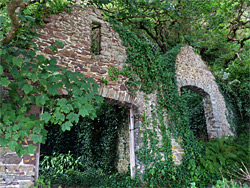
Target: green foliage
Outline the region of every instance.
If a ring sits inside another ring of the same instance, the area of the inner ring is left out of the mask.
[[[115,17],[119,20],[110,20],[120,35],[127,50],[128,56],[125,69],[129,79],[128,83],[131,94],[135,94],[138,90],[143,91],[147,94],[157,91],[158,103],[151,108],[153,115],[152,119],[144,115],[144,121],[142,127],[147,129],[142,132],[144,144],[138,153],[138,159],[145,165],[144,174],[139,174],[135,181],[129,181],[128,176],[121,176],[115,175],[106,179],[107,184],[116,187],[125,187],[141,185],[145,187],[188,187],[193,182],[193,186],[206,187],[208,183],[214,182],[219,178],[218,169],[227,170],[229,161],[234,162],[235,156],[243,157],[246,146],[235,145],[224,139],[208,142],[203,156],[203,147],[200,142],[195,136],[196,127],[202,127],[199,121],[194,129],[189,124],[192,118],[187,116],[199,114],[194,112],[190,114],[187,104],[187,97],[178,95],[175,76],[175,59],[182,43],[194,46],[215,73],[224,95],[228,98],[229,122],[233,122],[238,137],[249,128],[249,61],[249,1],[245,0],[183,1],[169,1],[163,2],[159,0],[149,1],[132,0],[128,1],[119,0],[113,1],[103,0],[105,1],[90,1],[103,9],[106,14],[110,19]],[[25,10],[20,10],[19,15],[24,27],[19,28],[16,39],[10,44],[3,46],[0,50],[1,59],[0,72],[0,84],[9,89],[9,97],[1,99],[0,124],[0,144],[16,150],[20,154],[32,153],[34,149],[30,146],[23,149],[20,143],[32,134],[32,140],[38,143],[43,142],[46,135],[44,124],[59,124],[63,131],[71,129],[83,117],[89,116],[94,120],[95,114],[94,103],[102,102],[100,98],[96,96],[97,87],[92,80],[84,79],[83,75],[59,69],[54,60],[48,60],[41,56],[37,56],[33,50],[25,50],[31,46],[36,47],[32,42],[33,36],[32,27],[41,22],[42,18],[46,15],[64,10],[64,1],[49,1],[45,4],[33,3]],[[185,152],[181,165],[176,168],[173,164],[171,145],[171,136],[178,140]],[[7,16],[6,5],[7,1],[3,1],[0,14],[0,40],[4,38],[10,29],[11,23]],[[26,116],[31,103],[51,110],[44,113],[40,121],[34,115]],[[99,182],[100,178],[91,177],[102,177],[103,171],[86,171],[90,176],[91,181],[98,181],[96,185],[100,186]],[[57,89],[64,87],[69,93],[66,97],[59,94]],[[98,156],[101,147],[95,147],[99,150],[94,152],[85,144],[87,152]],[[115,81],[120,73],[115,69],[109,72]],[[81,135],[87,141],[84,143],[90,143],[91,132]],[[212,160],[216,165],[215,170],[208,166]],[[77,183],[78,171],[74,172],[72,176]],[[237,112],[238,115],[230,116],[231,112]],[[159,136],[159,132],[162,138],[160,148]],[[242,138],[241,143],[247,143]],[[165,126],[167,120],[169,127]],[[107,142],[106,148],[111,144]],[[70,176],[66,174],[63,179]],[[199,101],[195,96],[194,101]],[[108,153],[104,157],[108,159]],[[84,81],[80,83],[79,78]],[[219,151],[219,155],[214,153]],[[223,154],[227,154],[225,158]]]
[[[242,185],[239,185],[237,182],[233,181],[229,181],[226,179],[222,179],[224,180],[218,180],[215,186],[212,187],[215,188],[247,188],[250,187],[246,184]]]
[[[46,128],[48,131],[48,138],[45,145],[41,146],[41,153],[46,156],[41,160],[41,168],[40,172],[48,179],[51,179],[52,183],[63,183],[69,185],[99,186],[103,184],[112,172],[114,173],[117,161],[118,151],[117,153],[118,133],[127,125],[126,122],[128,113],[127,109],[119,107],[118,105],[112,105],[108,103],[104,103],[97,108],[97,117],[93,120],[89,118],[80,118],[79,122],[74,124],[71,131],[61,132],[59,126],[55,126],[47,125]],[[72,169],[72,164],[76,167]],[[69,150],[71,154],[67,154]],[[56,155],[52,154],[56,152]]]
[[[107,85],[108,85],[108,79],[106,79],[103,77],[101,78],[102,84]]]
[[[158,99],[156,106],[151,106],[153,115],[152,120],[144,115],[144,122],[142,126],[145,130],[143,132],[143,144],[138,153],[138,158],[144,165],[144,169],[141,175],[145,187],[169,187],[174,186],[178,187],[187,186],[193,181],[200,186],[207,186],[207,184],[215,181],[220,176],[213,176],[213,173],[206,171],[200,164],[199,160],[202,155],[203,147],[195,137],[199,131],[203,133],[204,140],[207,140],[206,130],[204,115],[199,113],[203,107],[201,104],[201,97],[194,94],[186,94],[179,96],[177,89],[175,76],[175,60],[176,56],[179,51],[180,46],[170,49],[163,55],[157,51],[153,52],[149,42],[143,40],[143,36],[137,37],[137,35],[121,26],[116,22],[112,20],[113,26],[120,35],[127,50],[128,57],[126,62],[130,73],[130,79],[128,82],[131,91],[134,93],[139,90],[150,93],[156,90]],[[171,136],[178,140],[182,138],[180,143],[185,152],[184,157],[180,166],[174,167],[172,158],[171,143]],[[197,127],[190,127],[192,116],[198,115],[202,115],[201,121],[197,123]],[[162,145],[159,149],[159,129],[162,137],[161,144]],[[245,151],[242,147],[237,150],[237,155]],[[197,114],[189,110],[197,107]],[[166,117],[170,126],[166,127],[165,125]],[[187,103],[192,103],[193,106],[187,107]],[[225,168],[222,163],[219,168]],[[167,130],[171,135],[166,134]]]
[[[40,164],[42,172],[46,172],[47,177],[51,176],[51,178],[55,178],[59,175],[64,174],[69,174],[75,172],[73,171],[82,170],[86,167],[85,166],[80,160],[80,158],[79,156],[76,160],[70,152],[66,153],[68,154],[59,154],[53,153],[53,155],[51,156],[44,156],[44,157]]]
[[[46,7],[50,9],[50,14],[58,14],[60,12],[67,11],[65,12],[69,12],[72,10],[66,6],[72,2],[73,1],[63,0],[47,0],[46,5],[48,6]]]
[[[199,164],[201,167],[203,169],[208,173],[211,179],[211,181],[215,180],[221,177],[222,174],[225,177],[230,177],[232,175],[233,169],[241,167],[242,168],[243,168],[242,163],[249,165],[249,162],[250,152],[248,144],[244,143],[244,144],[237,143],[234,138],[223,138],[225,137],[218,139],[213,139],[206,143],[204,143],[205,152],[204,155],[199,158]]]
[[[36,20],[31,18],[37,16],[37,14],[46,14],[38,6],[34,13],[30,11],[36,6],[33,4],[27,9],[21,10],[19,17],[25,27],[21,27],[17,32],[16,40],[6,45],[1,45],[0,53],[1,55],[1,60],[0,74],[1,72],[0,84],[8,90],[8,96],[0,99],[0,110],[0,135],[1,133],[0,146],[7,147],[17,152],[19,156],[34,152],[35,146],[31,145],[27,147],[22,147],[22,142],[30,138],[35,143],[44,143],[47,131],[44,129],[44,125],[48,123],[60,125],[63,131],[70,130],[74,123],[78,122],[80,117],[84,117],[88,116],[93,119],[96,116],[94,104],[102,103],[102,99],[98,94],[98,86],[93,79],[85,79],[83,74],[78,73],[59,68],[55,59],[46,59],[44,56],[35,54],[37,48],[32,40],[34,37],[34,31],[30,32],[32,27],[37,24]],[[31,109],[31,105],[36,105],[42,109],[46,109],[40,119],[33,115],[26,116]],[[6,6],[3,13],[1,12],[3,28],[1,25],[1,31],[8,31],[10,26],[8,18],[6,14]],[[59,89],[63,89],[67,92],[66,96],[59,93]]]
[[[204,141],[207,141],[208,139],[205,115],[204,109],[202,96],[185,88],[182,88],[181,94],[183,99],[186,101],[186,105],[188,108],[188,115],[189,123],[190,127],[194,134],[197,139],[200,139]]]
[[[121,71],[115,67],[110,67],[108,71],[108,75],[110,76],[111,80],[116,81],[118,79],[118,75],[122,73],[122,71]]]
[[[212,186],[212,188],[247,188],[250,187],[246,184],[242,185],[240,185],[235,181],[231,180],[231,181],[226,180],[228,179],[223,178],[223,180],[217,180],[216,185]],[[191,184],[190,188],[197,188],[194,182],[192,183]]]
[[[38,186],[31,186],[31,188],[51,188],[51,184],[50,180],[46,179],[45,178],[45,177],[40,175],[38,179],[36,181],[36,185]]]
[[[139,160],[144,164],[144,169],[142,174],[139,175],[142,177],[143,186],[148,187],[165,187],[190,185],[190,181],[195,181],[199,183],[205,185],[200,177],[202,172],[196,160],[201,154],[202,148],[198,141],[196,140],[192,131],[188,125],[188,114],[185,99],[181,97],[177,91],[177,88],[175,74],[175,64],[176,56],[180,49],[180,44],[170,50],[164,55],[153,53],[151,46],[146,42],[138,38],[135,33],[127,30],[115,22],[113,22],[113,26],[120,35],[123,40],[124,45],[128,46],[127,50],[128,56],[126,63],[129,65],[130,78],[129,82],[131,91],[143,90],[146,93],[150,93],[156,90],[157,92],[158,102],[155,106],[151,106],[153,115],[152,119],[147,117],[144,114],[144,121],[142,127],[144,128],[142,140],[144,144],[140,149],[137,155]],[[172,136],[178,140],[182,139],[181,145],[185,151],[185,155],[183,159],[183,164],[178,167],[174,167],[174,162],[172,157],[171,142],[171,138]],[[159,138],[158,134],[162,135],[161,146],[159,148]],[[165,122],[167,117],[169,125],[167,128]]]

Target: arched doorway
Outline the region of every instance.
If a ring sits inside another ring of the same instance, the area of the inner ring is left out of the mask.
[[[183,87],[182,87],[180,92],[181,92],[182,97],[185,101],[188,109],[187,111],[188,115],[190,129],[192,130],[196,138],[204,141],[208,141],[208,137],[207,124],[208,119],[207,116],[209,116],[207,107],[209,103],[207,102],[209,101],[204,99],[209,98],[209,95],[201,89],[197,87],[193,86],[185,86]]]

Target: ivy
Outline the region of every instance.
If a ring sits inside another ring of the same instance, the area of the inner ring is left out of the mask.
[[[188,112],[185,101],[182,96],[180,96],[177,90],[175,68],[176,56],[180,51],[181,45],[172,48],[163,55],[159,52],[153,53],[152,49],[148,43],[141,40],[134,33],[123,28],[118,22],[111,20],[115,29],[120,35],[123,41],[123,44],[127,46],[128,57],[126,63],[130,73],[130,79],[128,83],[132,92],[139,90],[143,91],[148,94],[157,91],[157,102],[156,106],[151,106],[152,110],[151,110],[153,117],[149,118],[144,115],[144,121],[142,126],[143,130],[143,140],[144,146],[141,147],[138,154],[138,158],[144,165],[143,176],[143,182],[147,182],[146,186],[150,187],[177,186],[189,186],[190,182],[194,181],[198,183],[203,183],[200,170],[198,167],[196,159],[201,155],[202,148],[189,126],[188,121]],[[174,167],[174,161],[172,157],[172,149],[171,138],[181,141],[179,143],[184,150],[185,154],[182,160],[182,164],[178,167]],[[161,141],[159,141],[159,135],[161,135]],[[168,122],[168,126],[166,126],[166,121]],[[190,171],[190,166],[192,166],[192,170]]]
[[[4,147],[8,147],[17,152],[19,156],[30,153],[34,153],[35,146],[31,145],[25,148],[22,144],[24,141],[29,139],[38,144],[45,141],[47,132],[44,128],[45,124],[60,124],[63,131],[70,130],[74,123],[78,122],[80,117],[90,116],[92,118],[96,117],[95,105],[102,102],[102,98],[98,96],[98,86],[93,79],[86,79],[83,74],[76,72],[72,72],[66,69],[59,68],[55,59],[47,59],[41,55],[36,55],[37,46],[31,41],[35,36],[35,32],[28,31],[37,24],[36,19],[32,19],[31,15],[35,16],[46,13],[40,10],[31,11],[34,7],[33,3],[31,6],[18,12],[23,25],[29,25],[30,26],[18,28],[15,40],[5,44],[1,43],[0,86],[8,92],[0,101],[0,106],[1,110],[0,117],[0,132],[1,136],[0,145]],[[38,120],[36,116],[29,113],[32,105],[38,106],[43,113]],[[1,22],[4,26],[1,30],[8,28],[8,18],[5,14],[1,15]],[[59,7],[55,6],[54,9],[58,8],[59,12],[67,5],[61,3]],[[61,94],[59,90],[64,90],[65,94]],[[60,41],[55,44],[62,45]],[[58,1],[50,3],[58,4]]]

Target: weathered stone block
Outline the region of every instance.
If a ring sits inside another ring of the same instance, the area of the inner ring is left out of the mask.
[[[22,160],[17,154],[13,153],[10,153],[6,154],[0,158],[0,161],[4,164],[19,164],[21,161]]]

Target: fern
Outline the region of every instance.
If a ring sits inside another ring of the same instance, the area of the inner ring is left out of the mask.
[[[237,165],[238,165],[242,164],[240,163],[246,160],[248,155],[248,151],[245,147],[238,144],[234,142],[233,138],[229,137],[230,138],[221,137],[223,138],[218,138],[210,140],[209,142],[205,143],[204,144],[205,151],[203,156],[199,159],[199,162],[202,168],[203,168],[208,172],[212,174],[219,175],[222,173],[224,174],[225,173]]]

